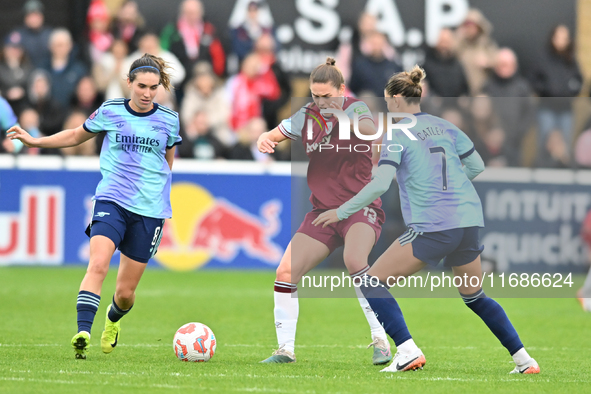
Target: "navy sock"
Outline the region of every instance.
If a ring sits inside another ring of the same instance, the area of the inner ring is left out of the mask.
[[[85,331],[89,333],[91,332],[91,328],[100,302],[100,296],[91,292],[82,290],[78,294],[76,307],[77,311],[77,316],[78,332]]]
[[[113,296],[112,306],[109,311],[108,313],[108,317],[112,322],[116,322],[118,321],[131,310],[133,306],[126,310],[122,310],[116,303],[114,298]]]
[[[523,345],[517,333],[502,307],[494,300],[485,296],[482,289],[475,293],[470,295],[465,295],[461,294],[462,298],[468,307],[479,316],[507,350],[513,355],[524,346]]]
[[[386,332],[393,340],[397,346],[412,338],[409,332],[399,305],[389,291],[386,285],[378,281],[377,277],[373,277],[366,275],[360,289],[369,303],[377,318],[384,328]]]

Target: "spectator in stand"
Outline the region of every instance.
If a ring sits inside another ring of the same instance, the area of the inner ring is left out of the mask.
[[[183,124],[188,125],[193,123],[195,113],[202,112],[207,114],[208,123],[213,130],[214,135],[225,144],[229,146],[235,142],[235,137],[229,130],[228,124],[230,113],[230,104],[225,91],[219,80],[213,71],[210,63],[206,62],[198,62],[194,67],[192,80],[187,86],[185,96],[182,103],[180,114]]]
[[[61,151],[64,156],[69,156],[73,155],[80,156],[92,156],[96,155],[96,140],[97,139],[93,138],[86,141],[79,145],[65,148],[61,148]],[[78,127],[84,123],[88,117],[88,115],[85,111],[73,110],[66,119],[62,129],[74,129]],[[95,109],[99,107],[97,106]]]
[[[492,99],[486,96],[479,96],[470,100],[469,115],[469,126],[467,129],[469,137],[473,140],[476,150],[480,153],[483,160],[486,165],[492,167],[507,167],[509,160],[507,145],[507,137],[500,120],[493,107],[493,103]]]
[[[22,45],[22,36],[15,31],[7,36],[2,52],[2,57],[0,63],[0,91],[3,97],[5,97],[17,114],[23,110],[27,103],[26,91],[29,78],[32,71],[32,67],[25,55]]]
[[[456,52],[456,39],[453,32],[446,28],[441,30],[439,38],[435,47],[428,50],[426,55],[426,59],[423,67],[426,73],[426,78],[431,96],[446,97],[457,97],[464,96],[469,94],[469,89],[463,66],[458,60]]]
[[[277,100],[281,94],[280,88],[274,75],[270,70],[264,70],[259,54],[253,53],[246,57],[242,64],[240,73],[233,77],[228,82],[228,89],[230,93],[231,109],[230,126],[236,132],[238,131],[252,119],[261,117],[262,113],[262,99]]]
[[[464,67],[471,95],[475,96],[481,93],[482,89],[488,78],[489,72],[494,65],[497,48],[497,43],[491,38],[492,26],[490,23],[479,10],[471,9],[468,13],[463,23],[458,29],[458,58]]]
[[[170,75],[172,84],[176,90],[180,88],[185,78],[186,72],[184,66],[174,54],[169,51],[162,49],[159,37],[155,34],[151,32],[147,32],[141,37],[139,43],[139,49],[135,52],[127,56],[122,69],[123,73],[121,77],[127,80],[127,74],[133,61],[148,53],[163,59],[168,63],[172,70]],[[129,95],[129,89],[125,89],[126,94]]]
[[[498,51],[495,64],[494,73],[483,88],[484,93],[492,98],[494,110],[499,117],[501,127],[505,132],[506,137],[505,144],[508,166],[523,166],[521,154],[523,139],[533,124],[534,112],[534,107],[532,99],[532,92],[528,81],[518,73],[518,62],[515,54],[510,48],[503,48]]]
[[[51,34],[51,29],[44,26],[44,6],[39,0],[29,0],[25,2],[23,9],[24,11],[24,25],[14,31],[21,36],[22,45],[34,68],[39,68],[44,66],[50,56],[49,45],[49,38]]]
[[[161,35],[161,40],[162,48],[171,52],[180,60],[186,70],[191,70],[198,61],[206,61],[211,63],[214,72],[219,76],[223,76],[225,71],[226,61],[225,53],[221,43],[217,37],[214,26],[203,19],[203,6],[200,0],[183,0],[180,6],[179,15],[175,24],[171,23],[164,28]],[[180,103],[182,100],[183,92],[184,80],[181,89],[177,89],[177,97]]]
[[[28,90],[29,106],[39,113],[40,122],[39,129],[44,136],[52,135],[62,130],[65,108],[51,96],[51,81],[47,72],[43,70],[35,70],[31,76],[30,86]]]
[[[68,106],[73,95],[76,85],[81,78],[86,75],[86,68],[81,62],[74,58],[72,51],[73,47],[73,43],[71,35],[68,30],[61,28],[57,28],[52,33],[50,37],[50,46],[51,56],[43,68],[50,73],[52,86],[51,96],[58,101],[63,106]]]
[[[110,51],[104,54],[98,62],[93,65],[93,77],[100,92],[104,93],[106,100],[117,98],[125,97],[127,85],[126,78],[123,77],[125,73],[123,66],[125,59],[128,54],[128,48],[126,43],[121,40],[115,40],[112,45]]]
[[[356,29],[351,32],[344,31],[339,37],[340,43],[338,50],[338,61],[339,67],[347,84],[349,83],[353,64],[353,60],[362,55],[368,55],[371,50],[368,46],[367,38],[376,31],[378,31],[377,24],[377,19],[375,15],[365,12],[359,17]],[[384,57],[389,60],[396,61],[396,51],[388,42],[384,49]]]
[[[139,40],[144,33],[144,20],[139,11],[137,2],[132,0],[127,0],[122,4],[112,25],[112,33],[115,39],[121,40],[127,44],[128,50],[130,52],[135,52],[138,48]]]
[[[441,118],[451,123],[457,127],[465,132],[471,140],[474,140],[472,136],[469,135],[469,129],[464,116],[461,111],[457,108],[448,108],[443,110],[441,114]]]
[[[264,120],[259,117],[253,117],[239,130],[238,137],[238,143],[230,150],[229,159],[234,160],[238,160],[268,162],[273,161],[272,155],[262,154],[257,147],[257,141],[261,134],[267,131],[268,127]]]
[[[250,1],[247,6],[247,13],[246,18],[242,24],[231,30],[232,47],[233,51],[238,57],[240,63],[254,49],[255,43],[260,37],[266,34],[272,34],[272,26],[266,26],[261,23],[259,12],[260,5],[258,1]]]
[[[184,128],[183,143],[179,148],[180,157],[187,158],[192,158],[202,160],[210,160],[224,158],[227,156],[227,148],[215,135],[214,130],[211,126],[208,120],[208,113],[202,110],[199,110],[193,114],[191,122]]]
[[[563,25],[558,25],[552,30],[546,50],[539,58],[533,80],[533,87],[535,91],[541,98],[538,111],[538,125],[539,129],[538,142],[538,154],[542,160],[542,156],[547,156],[547,140],[552,132],[557,131],[562,134],[562,139],[566,144],[568,153],[573,140],[573,128],[572,97],[577,97],[582,88],[583,80],[575,55],[574,46],[569,29]]]
[[[84,113],[88,118],[104,101],[103,95],[98,92],[95,81],[89,76],[84,76],[78,83],[76,88],[75,95],[72,100],[71,108],[77,112]],[[62,129],[69,129],[69,127],[62,127]]]
[[[88,39],[88,52],[91,63],[94,64],[98,63],[104,54],[111,48],[114,38],[109,29],[110,19],[110,14],[103,0],[92,0],[87,13]]]
[[[558,130],[552,130],[546,139],[543,153],[537,157],[536,164],[537,167],[548,168],[569,168],[572,166],[570,150],[569,144],[564,140],[564,136],[562,132]]]
[[[382,32],[374,31],[368,34],[361,46],[366,46],[367,50],[367,54],[362,54],[358,57],[354,59],[349,87],[353,93],[358,94],[362,91],[366,90],[372,92],[375,96],[379,96],[383,97],[385,84],[393,74],[403,71],[400,65],[393,61],[388,59],[384,54],[389,45],[386,37]]]
[[[268,98],[263,98],[262,105],[263,117],[269,126],[280,123],[277,119],[278,112],[284,105],[290,101],[292,91],[290,78],[283,70],[275,55],[276,43],[274,37],[269,33],[264,34],[256,41],[254,51],[259,57],[261,64],[261,75],[268,75],[269,80],[275,80],[279,87],[280,96],[276,98],[272,97]]]

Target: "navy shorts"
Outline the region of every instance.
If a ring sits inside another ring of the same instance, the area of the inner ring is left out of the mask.
[[[155,255],[161,239],[164,219],[159,219],[147,217],[133,213],[113,202],[102,200],[96,200],[94,204],[91,223],[86,230],[86,234],[91,238],[96,235],[101,235],[111,239],[120,252],[126,256],[134,260],[142,263],[146,263]]]
[[[449,267],[460,266],[473,262],[482,252],[485,247],[480,245],[479,236],[479,227],[468,227],[466,228],[459,228],[435,232],[416,232],[410,228],[401,236],[398,239],[401,245],[411,243],[413,248],[413,255],[418,259],[432,266],[437,266],[440,261],[444,259],[444,266]]]

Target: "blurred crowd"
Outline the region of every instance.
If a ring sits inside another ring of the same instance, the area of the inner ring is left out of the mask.
[[[24,2],[22,25],[3,38],[0,62],[0,128],[4,131],[17,121],[34,136],[51,135],[61,130],[78,126],[106,99],[129,96],[125,77],[133,60],[147,52],[159,56],[172,65],[174,93],[159,90],[156,101],[179,112],[184,142],[177,151],[180,157],[200,159],[288,160],[292,157],[288,144],[271,156],[259,154],[255,142],[260,134],[276,126],[281,119],[280,114],[288,113],[294,78],[283,70],[276,56],[278,48],[274,26],[262,17],[260,1],[248,1],[244,21],[230,30],[231,48],[224,48],[217,34],[227,26],[214,26],[204,18],[204,5],[198,0],[182,0],[177,17],[158,32],[150,30],[144,21],[140,6],[133,0],[124,1],[115,13],[110,12],[103,0],[92,0],[87,13],[85,37],[74,39],[68,29],[45,25],[44,4],[38,0]],[[535,69],[527,75],[520,74],[518,55],[511,48],[499,47],[491,35],[492,25],[480,11],[472,9],[458,29],[442,29],[436,46],[427,50],[423,66],[427,74],[424,104],[426,111],[441,116],[457,125],[468,134],[488,166],[530,166],[560,168],[591,168],[591,121],[577,128],[577,96],[589,96],[583,90],[583,78],[576,59],[572,34],[566,26],[558,25],[549,33],[547,45],[540,49]],[[402,71],[400,56],[384,34],[378,30],[376,16],[362,13],[351,36],[342,41],[337,51],[337,64],[345,76],[349,94],[364,97],[383,97],[384,84],[393,73]],[[98,137],[78,147],[54,151],[23,149],[21,154],[97,155],[102,143]],[[14,145],[1,134],[0,152],[15,152]],[[238,59],[236,71],[228,70],[229,59]]]

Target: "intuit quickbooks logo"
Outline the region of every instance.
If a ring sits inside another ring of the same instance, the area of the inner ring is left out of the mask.
[[[378,113],[378,127],[376,133],[368,135],[361,132],[359,128],[359,111],[354,111],[353,124],[351,128],[351,120],[343,110],[333,109],[321,109],[320,112],[307,107],[306,114],[310,117],[307,119],[306,140],[319,141],[313,144],[309,144],[308,151],[318,149],[320,152],[330,150],[356,152],[362,153],[371,151],[372,147],[376,146],[380,152],[383,146],[390,152],[400,152],[405,148],[399,144],[388,144],[393,138],[393,130],[401,130],[412,142],[418,139],[408,130],[417,125],[417,120],[414,115],[406,113],[385,113]],[[351,130],[357,138],[363,141],[376,141],[380,139],[384,133],[384,122],[386,122],[386,139],[385,143],[379,144],[354,144],[346,145],[330,143],[330,137],[332,130],[333,122],[327,122],[323,115],[333,115],[336,119],[339,125],[339,141],[346,141],[351,140]],[[314,137],[314,122],[323,131],[325,131],[326,136],[319,140],[318,136]],[[409,118],[410,122],[402,121]],[[367,110],[360,107],[359,110]]]

